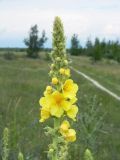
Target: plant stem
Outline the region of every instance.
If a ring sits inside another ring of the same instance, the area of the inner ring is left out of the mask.
[[[52,160],[58,160],[58,134],[56,133],[53,138],[53,142],[54,148],[55,149],[52,156]],[[56,131],[59,127],[60,123],[60,119],[56,118],[54,120],[54,128]]]

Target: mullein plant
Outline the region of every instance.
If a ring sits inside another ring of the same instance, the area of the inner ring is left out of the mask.
[[[2,146],[3,147],[2,150],[2,160],[8,160],[9,154],[9,146],[8,148],[9,144],[9,132],[8,128],[5,128],[3,132]]]
[[[84,160],[94,160],[94,159],[90,150],[88,149],[86,149],[84,155]]]
[[[24,160],[24,156],[23,156],[22,152],[19,152],[18,156],[18,160]]]
[[[78,110],[78,108],[76,104],[77,100],[76,94],[78,90],[78,86],[70,77],[71,75],[69,67],[69,63],[66,52],[65,45],[65,39],[63,25],[60,18],[56,16],[54,22],[53,27],[53,31],[52,35],[53,35],[52,43],[53,49],[51,53],[52,63],[50,67],[51,69],[49,73],[51,80],[50,84],[47,86],[44,92],[44,96],[40,98],[39,103],[41,107],[40,108],[40,122],[44,122],[50,118],[52,118],[54,123],[53,127],[45,127],[46,131],[46,135],[50,135],[52,139],[52,144],[49,145],[48,156],[49,160],[64,160],[68,159],[68,147],[70,143],[75,141],[76,139],[76,132],[72,127],[71,129],[70,120],[76,121],[76,117]]]

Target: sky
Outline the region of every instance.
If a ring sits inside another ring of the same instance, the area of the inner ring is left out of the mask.
[[[53,23],[54,17],[57,16],[61,17],[64,27],[66,39],[67,46],[70,47],[70,38],[74,33],[78,34],[81,44],[84,45],[88,37],[93,41],[95,37],[99,37],[102,40],[104,37],[107,41],[108,39],[115,40],[120,40],[120,0],[58,0],[60,1],[54,0],[0,0],[0,47],[25,47],[23,41],[28,35],[30,27],[36,24],[38,25],[40,33],[39,34],[41,35],[42,30],[45,29],[48,40],[45,47],[51,47],[51,39]]]

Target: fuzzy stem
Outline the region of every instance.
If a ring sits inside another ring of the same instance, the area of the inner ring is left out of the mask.
[[[57,132],[53,138],[54,150],[52,157],[52,160],[58,160],[58,137]],[[56,118],[54,120],[54,129],[57,130],[59,128],[60,124],[60,119]]]

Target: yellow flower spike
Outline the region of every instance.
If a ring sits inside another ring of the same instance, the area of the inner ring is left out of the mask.
[[[64,96],[70,98],[75,97],[76,94],[78,90],[78,85],[75,83],[74,83],[72,79],[67,79],[69,80],[66,80],[63,86],[63,92]]]
[[[65,75],[69,77],[70,77],[70,69],[65,69]]]
[[[52,77],[52,84],[56,85],[56,83],[57,85],[59,81],[58,80],[55,76],[53,79]]]
[[[68,121],[66,120],[64,120],[61,125],[60,128],[60,132],[63,136],[67,131],[68,133],[68,131],[70,127],[70,125]]]
[[[56,17],[54,22],[53,29],[52,47],[53,46],[51,57],[52,61],[51,67],[50,65],[51,72],[50,70],[49,75],[52,79],[51,80],[51,86],[47,86],[43,96],[39,101],[40,107],[41,105],[40,114],[40,122],[44,122],[45,121],[52,116],[53,124],[54,122],[53,129],[50,127],[48,127],[48,132],[51,136],[52,138],[52,142],[49,146],[48,156],[51,157],[51,160],[56,159],[67,159],[68,151],[68,143],[66,142],[74,142],[76,139],[76,134],[75,130],[70,128],[70,125],[68,121],[62,119],[70,118],[75,121],[78,110],[78,108],[75,104],[77,100],[76,95],[78,88],[77,84],[74,83],[72,79],[68,79],[70,76],[70,70],[68,65],[69,63],[67,59],[66,48],[65,46],[66,38],[65,38],[63,25],[59,17]],[[63,144],[62,142],[57,139],[61,138],[61,134],[63,136],[64,140]],[[54,131],[55,132],[50,132],[50,131]]]
[[[76,133],[74,129],[69,129],[68,132],[65,137],[66,141],[70,142],[74,142],[76,139]]]
[[[70,109],[70,110],[67,111],[67,116],[75,121],[76,120],[76,116],[78,112],[78,107],[76,105],[72,105]]]
[[[64,75],[65,73],[65,69],[64,68],[60,68],[60,71],[59,69],[60,74]]]

